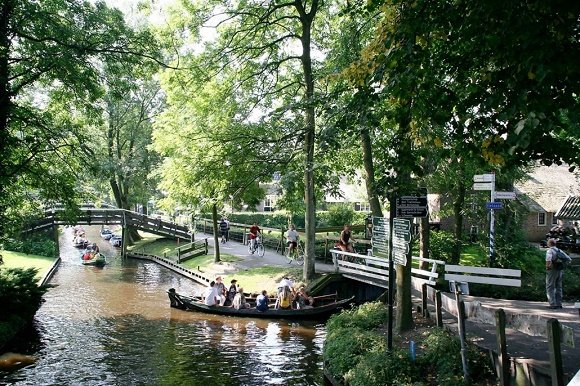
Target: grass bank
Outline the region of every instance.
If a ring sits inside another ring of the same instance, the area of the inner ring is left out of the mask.
[[[35,277],[40,280],[51,267],[55,260],[54,258],[36,255],[32,255],[4,250],[1,253],[4,263],[1,267],[8,268],[36,268],[38,272]]]

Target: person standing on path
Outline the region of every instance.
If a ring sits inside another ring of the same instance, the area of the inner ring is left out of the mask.
[[[550,238],[547,242],[548,249],[546,252],[546,291],[549,304],[548,308],[553,309],[558,309],[563,308],[562,304],[563,290],[562,286],[563,274],[563,269],[562,262],[557,262],[559,249],[556,246],[556,241]]]

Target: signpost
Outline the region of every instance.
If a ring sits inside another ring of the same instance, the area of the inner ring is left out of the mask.
[[[490,267],[493,266],[494,258],[494,211],[497,209],[501,209],[502,204],[500,203],[495,203],[495,174],[483,174],[479,175],[474,175],[473,179],[474,183],[473,185],[473,189],[482,191],[489,190],[491,194],[490,201],[486,205],[487,208],[490,209],[490,225],[489,248],[489,263]],[[497,207],[498,204],[501,206]]]
[[[501,202],[487,202],[486,204],[486,208],[489,209],[495,210],[496,209],[502,209],[503,207],[503,203]]]
[[[393,258],[394,262],[400,265],[406,266],[407,262],[407,255],[410,249],[409,246],[411,239],[411,223],[409,219],[395,218],[393,221]]]
[[[427,217],[428,213],[428,206],[427,191],[424,187],[414,194],[405,195],[400,197],[395,200],[396,212],[396,217]]]
[[[389,245],[390,227],[388,218],[380,217],[373,217],[372,222],[373,220],[372,237],[371,242],[373,255],[388,258],[389,252]]]
[[[516,198],[516,194],[515,192],[505,191],[496,191],[495,194],[495,198],[498,199],[505,199],[512,200]]]

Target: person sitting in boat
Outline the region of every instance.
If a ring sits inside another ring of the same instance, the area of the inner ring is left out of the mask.
[[[277,304],[277,308],[282,309],[291,309],[292,307],[293,296],[292,292],[288,286],[284,286],[282,290],[278,295]]]
[[[214,280],[209,284],[211,285],[205,289],[203,296],[203,301],[205,305],[210,306],[215,306],[217,303],[217,293]]]
[[[293,294],[294,294],[294,290],[293,285],[294,285],[293,281],[288,278],[289,277],[284,277],[278,285],[278,292],[279,294],[283,291],[284,287],[288,287],[292,293]]]
[[[234,279],[232,281],[231,279],[231,284],[228,290],[227,294],[227,298],[226,302],[231,306],[233,304],[233,300],[238,291],[237,281],[238,280]]]
[[[313,308],[314,300],[311,296],[308,295],[306,291],[304,286],[301,286],[295,298],[296,304],[297,309],[302,309]]]
[[[238,289],[238,293],[235,296],[233,300],[233,308],[238,309],[236,310],[243,309],[251,307],[250,306],[246,301],[245,295],[244,295],[242,286]]]
[[[91,243],[93,244],[89,247],[90,249],[91,250],[97,253],[101,251],[100,250],[97,244],[95,243]]]
[[[94,253],[91,251],[88,250],[83,254],[82,259],[86,261],[86,260],[90,260],[94,257]]]
[[[226,288],[222,281],[222,277],[218,276],[215,280],[215,284],[217,296],[219,303],[220,306],[224,306],[226,299],[226,295],[227,293]]]
[[[256,298],[256,308],[257,310],[262,312],[267,311],[269,307],[268,305],[269,301],[266,290],[263,290],[260,295]]]

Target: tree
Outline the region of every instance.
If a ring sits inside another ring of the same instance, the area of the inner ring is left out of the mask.
[[[263,117],[262,122],[280,129],[280,134],[275,136],[276,142],[287,134],[290,147],[297,145],[302,147],[305,214],[306,252],[307,257],[303,273],[305,279],[311,279],[314,274],[315,206],[315,176],[316,166],[314,158],[316,129],[315,92],[316,77],[312,56],[314,23],[323,2],[318,0],[296,0],[287,2],[254,3],[250,2],[226,3],[219,1],[209,1],[195,8],[193,4],[187,3],[187,10],[191,15],[191,24],[199,28],[204,23],[209,24],[214,23],[218,33],[216,41],[207,43],[205,49],[207,59],[203,74],[218,77],[226,69],[236,70],[236,92],[245,94],[245,99],[255,107],[254,114]],[[287,162],[285,157],[273,157],[274,164],[280,158]],[[194,36],[198,36],[198,30],[188,32]],[[290,122],[291,126],[283,127],[280,123]],[[254,86],[248,88],[248,82]]]
[[[123,63],[127,66],[155,58],[149,54],[153,40],[146,31],[137,33],[127,28],[119,11],[107,7],[102,2],[47,0],[40,2],[5,0],[0,6],[0,216],[0,235],[5,233],[4,225],[8,208],[15,202],[23,200],[23,194],[35,191],[37,196],[71,205],[79,195],[75,185],[80,168],[77,160],[82,131],[73,118],[76,113],[89,107],[102,93],[99,76],[103,61]],[[50,108],[68,101],[68,110],[62,111]]]

